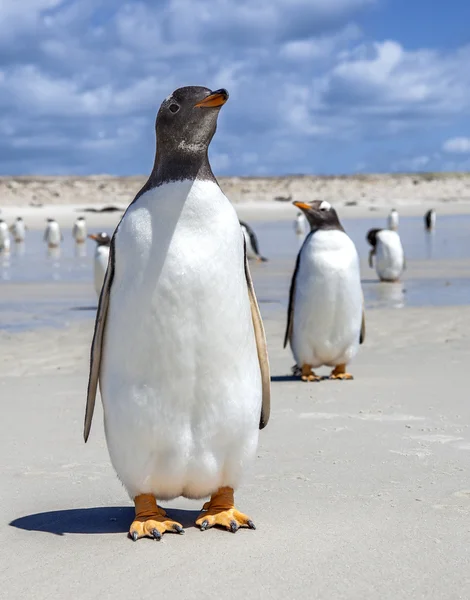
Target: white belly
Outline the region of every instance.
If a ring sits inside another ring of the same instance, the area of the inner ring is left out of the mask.
[[[399,235],[393,231],[382,230],[377,235],[376,258],[376,271],[379,278],[385,281],[396,281],[400,276],[404,267],[404,252]]]
[[[254,259],[258,257],[258,256],[253,247],[252,244],[250,236],[248,232],[244,226],[240,226],[243,233],[245,239],[246,245],[246,249],[247,257],[250,259]]]
[[[310,236],[302,248],[295,295],[293,330],[291,345],[294,356],[298,365],[309,364],[316,368],[323,365],[332,366],[348,363],[358,351],[359,343],[363,303],[359,267],[359,260],[354,244],[345,233],[335,230],[320,230]]]
[[[0,226],[0,251],[7,252],[10,248],[10,236],[9,232],[8,227],[5,223],[1,223]]]
[[[391,230],[397,230],[398,228],[399,222],[399,218],[398,213],[394,212],[395,213],[390,213],[388,217],[388,228]]]
[[[61,241],[61,234],[59,226],[57,223],[51,223],[46,227],[45,236],[45,240],[49,246],[58,246]]]
[[[101,292],[102,287],[108,264],[109,254],[109,246],[97,246],[95,253],[94,264],[94,284],[97,296],[99,297]]]
[[[15,242],[21,242],[25,240],[25,226],[23,222],[16,222],[13,226],[12,231]]]
[[[261,379],[244,270],[242,232],[234,209],[215,183],[179,182],[157,188],[144,195],[128,210],[116,234],[115,274],[111,292],[100,384],[104,408],[107,443],[114,467],[131,496],[142,493],[152,493],[159,498],[207,496],[221,485],[236,487],[244,469],[256,452],[261,405]]]
[[[83,243],[86,241],[87,235],[87,230],[86,223],[82,222],[76,222],[73,228],[73,236],[77,244],[78,243]]]

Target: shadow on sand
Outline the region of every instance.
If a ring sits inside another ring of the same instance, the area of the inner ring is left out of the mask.
[[[279,376],[271,376],[271,382],[290,382],[299,381],[300,377],[292,375],[281,375]]]
[[[134,517],[134,507],[98,507],[96,508],[84,508],[63,510],[40,513],[29,515],[13,520],[9,525],[23,530],[45,532],[61,536],[67,533],[76,534],[100,534],[127,533]],[[194,523],[200,511],[174,509],[170,509],[167,514],[180,523],[184,528],[195,527]]]

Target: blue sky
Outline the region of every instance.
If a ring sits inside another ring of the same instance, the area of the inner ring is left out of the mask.
[[[175,88],[185,85],[202,85],[212,88],[227,87],[231,98],[220,114],[218,131],[211,147],[211,162],[218,175],[337,174],[363,172],[470,170],[470,2],[466,0],[253,0],[128,0],[2,0],[0,7],[0,174],[147,174],[152,167],[154,152],[154,117],[161,101]]]

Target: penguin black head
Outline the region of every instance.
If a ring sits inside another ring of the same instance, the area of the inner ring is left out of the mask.
[[[51,218],[47,218],[46,221],[46,222],[50,223],[55,221],[55,220]]]
[[[16,221],[17,220],[18,221],[22,221],[23,220],[22,217],[17,217]]]
[[[300,209],[305,215],[313,232],[320,229],[337,229],[344,231],[337,214],[334,208],[326,201],[316,200],[307,203],[301,202],[293,202],[294,205]]]
[[[213,92],[206,87],[191,86],[177,89],[163,101],[157,115],[156,122],[157,148],[193,154],[207,151],[210,142],[216,130],[217,120],[220,109],[227,101],[229,96],[225,89],[220,89]]]
[[[92,234],[88,235],[88,238],[92,239],[96,242],[98,246],[105,246],[110,245],[110,238],[106,232],[101,232],[97,234]]]
[[[377,234],[383,230],[379,228],[375,228],[368,231],[366,238],[369,244],[374,248],[376,247],[377,241]]]
[[[4,223],[5,221],[4,220],[0,218],[0,223]]]
[[[80,216],[76,219],[79,221],[85,221],[85,217],[81,216]]]

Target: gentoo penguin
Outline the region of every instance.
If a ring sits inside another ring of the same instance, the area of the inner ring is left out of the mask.
[[[10,226],[10,230],[13,236],[15,243],[20,243],[25,241],[26,229],[27,229],[22,217],[17,217],[16,221]]]
[[[10,250],[10,235],[7,223],[2,219],[0,219],[0,252],[7,254]]]
[[[246,251],[248,259],[255,259],[259,262],[266,262],[268,259],[260,255],[259,250],[259,246],[257,238],[255,233],[253,230],[246,222],[240,221],[240,225],[245,239],[246,247]]]
[[[398,280],[405,266],[405,261],[404,252],[398,232],[385,229],[371,229],[367,234],[367,240],[372,247],[369,254],[369,266],[373,269],[373,256],[376,256],[375,266],[377,274],[381,281],[394,282]]]
[[[59,224],[53,218],[48,218],[46,228],[44,234],[44,241],[48,243],[48,248],[55,248],[59,247],[61,240],[62,242],[63,237],[60,230]]]
[[[106,439],[113,466],[135,504],[136,515],[128,533],[134,541],[144,536],[160,539],[165,531],[182,533],[182,528],[155,501],[182,497],[198,499],[211,495],[195,523],[203,530],[217,525],[235,533],[240,526],[254,527],[252,520],[234,508],[234,492],[248,463],[256,456],[259,431],[267,424],[270,407],[270,377],[265,336],[249,270],[244,240],[235,210],[218,185],[208,161],[208,146],[215,132],[219,110],[229,97],[224,88],[213,92],[203,87],[180,87],[162,102],[156,118],[157,149],[152,173],[123,216],[111,240],[109,264],[99,302],[92,345],[84,436],[88,439],[99,380],[104,413]]]
[[[298,212],[296,216],[296,218],[294,222],[294,228],[296,235],[300,236],[304,236],[306,232],[306,219],[303,213],[302,212]]]
[[[311,229],[298,254],[290,288],[289,306],[284,345],[289,341],[296,363],[295,369],[299,371],[303,381],[319,381],[320,377],[311,370],[323,365],[334,367],[329,379],[353,379],[345,367],[355,355],[365,336],[365,323],[358,254],[354,244],[344,230],[333,207],[327,201],[313,201],[309,203],[293,202],[306,216]]]
[[[387,219],[388,227],[389,230],[396,230],[398,229],[399,221],[399,216],[398,212],[394,207],[390,212]]]
[[[425,214],[424,219],[425,225],[425,230],[430,231],[434,230],[436,222],[436,213],[435,209],[429,209]]]
[[[96,242],[96,248],[94,258],[94,282],[95,288],[98,298],[99,298],[103,284],[108,264],[110,249],[110,238],[107,233],[102,232],[97,234],[90,234],[88,237]]]
[[[72,235],[75,240],[76,244],[81,244],[85,243],[87,236],[87,229],[86,222],[84,217],[78,217],[74,224],[72,231]]]

